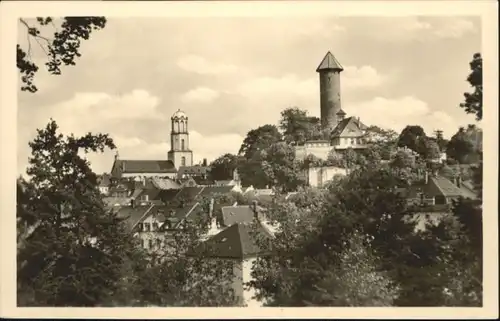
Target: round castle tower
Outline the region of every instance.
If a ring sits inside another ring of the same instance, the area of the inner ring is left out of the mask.
[[[320,98],[321,120],[322,128],[325,130],[332,131],[338,123],[338,116],[342,117],[340,79],[340,74],[343,70],[343,68],[334,56],[329,51],[325,56],[316,70],[319,74],[320,80]]]

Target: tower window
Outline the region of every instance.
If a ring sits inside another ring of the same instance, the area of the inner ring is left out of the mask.
[[[184,139],[181,139],[181,150],[185,150],[185,143]]]
[[[186,159],[183,155],[183,157],[181,157],[181,166],[185,166],[186,164]]]

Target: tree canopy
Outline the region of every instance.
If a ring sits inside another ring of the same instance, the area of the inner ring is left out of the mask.
[[[323,138],[321,127],[320,118],[308,116],[307,111],[295,107],[289,108],[282,111],[279,126],[283,133],[284,140],[289,143],[301,144],[308,140]]]
[[[69,306],[94,306],[110,299],[118,289],[117,285],[122,276],[120,272],[128,255],[133,252],[134,246],[132,238],[128,236],[120,220],[112,213],[106,210],[97,187],[97,176],[91,171],[88,161],[81,156],[81,152],[101,152],[108,148],[115,148],[113,141],[105,134],[88,134],[82,137],[64,136],[57,132],[58,126],[52,119],[45,128],[38,131],[38,135],[30,144],[32,152],[27,173],[31,180],[19,182],[23,186],[17,189],[21,196],[18,200],[18,222],[33,230],[18,253],[18,284],[22,290],[18,292],[20,301],[31,297],[25,293],[32,293],[31,299],[36,298],[36,305]],[[20,304],[29,304],[29,300]]]
[[[89,39],[92,32],[102,29],[106,26],[107,21],[105,17],[63,17],[60,21],[51,17],[38,17],[35,19],[26,19],[20,18],[19,21],[26,29],[28,48],[23,48],[17,43],[17,67],[21,75],[21,90],[33,93],[39,90],[35,84],[35,76],[40,67],[33,60],[31,56],[32,47],[36,44],[40,47],[47,57],[47,61],[45,65],[49,73],[54,75],[58,75],[62,72],[61,67],[66,66],[75,65],[77,58],[81,56],[80,47],[82,41]],[[50,24],[53,28],[53,32],[52,36],[48,35],[42,33],[42,28]]]
[[[232,179],[234,170],[238,167],[239,156],[228,153],[219,157],[210,163],[210,175],[212,179],[217,180],[223,180]]]
[[[467,80],[472,88],[472,92],[464,93],[464,102],[460,104],[460,107],[464,109],[466,113],[473,114],[476,116],[476,120],[482,120],[483,104],[483,90],[482,67],[482,57],[480,53],[474,53],[472,60],[469,64],[470,65],[471,73],[468,75]]]

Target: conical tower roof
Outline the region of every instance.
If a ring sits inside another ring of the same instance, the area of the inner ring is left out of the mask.
[[[329,50],[316,70],[318,72],[325,70],[343,71],[343,68],[338,61]]]

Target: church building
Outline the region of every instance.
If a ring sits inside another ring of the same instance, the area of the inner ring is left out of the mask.
[[[329,139],[321,140],[307,141],[302,145],[296,147],[296,154],[297,158],[302,159],[312,154],[319,158],[325,159],[333,148],[336,150],[341,151],[351,148],[356,149],[366,148],[367,138],[366,132],[367,126],[360,121],[359,117],[346,117],[346,112],[342,109],[341,98],[340,73],[344,70],[336,58],[329,51],[325,56],[315,71],[319,73],[320,83],[320,100],[321,122],[322,130],[328,133]]]
[[[193,152],[189,147],[188,117],[184,112],[179,109],[171,116],[170,149],[167,154],[167,159],[161,160],[142,160],[120,159],[117,152],[111,171],[111,176],[116,179],[129,178],[161,177],[164,178],[177,179],[179,169],[193,167]]]

